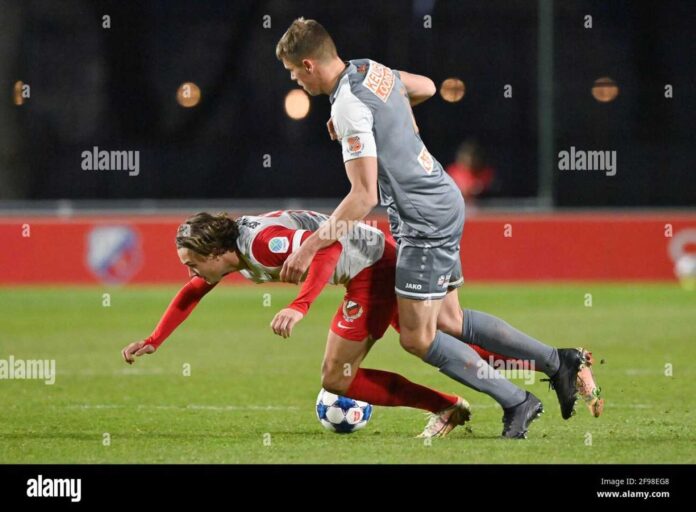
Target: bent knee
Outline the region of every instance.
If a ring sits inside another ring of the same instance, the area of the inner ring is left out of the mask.
[[[348,390],[353,379],[353,373],[351,368],[344,369],[342,366],[328,363],[324,363],[322,369],[322,387],[327,391],[339,395],[345,394]]]
[[[463,322],[464,320],[464,316],[463,311],[459,310],[455,312],[446,312],[442,311],[437,320],[437,329],[455,337],[460,337],[462,333]]]
[[[403,349],[410,353],[422,358],[426,355],[434,338],[435,333],[433,332],[431,336],[430,333],[422,331],[411,331],[411,332],[402,330],[400,337],[400,343]]]

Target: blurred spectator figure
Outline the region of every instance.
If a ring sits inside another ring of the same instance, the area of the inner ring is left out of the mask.
[[[494,176],[494,169],[486,163],[484,154],[480,145],[474,140],[466,140],[461,144],[457,150],[455,162],[451,163],[445,170],[451,176],[458,187],[461,191],[466,201],[474,203],[475,199],[490,188],[493,182]]]

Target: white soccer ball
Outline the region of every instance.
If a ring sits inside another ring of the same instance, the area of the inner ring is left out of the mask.
[[[372,414],[372,405],[367,403],[331,393],[322,388],[319,393],[316,403],[316,411],[317,417],[322,425],[328,430],[337,433],[345,434],[354,432],[365,427]]]

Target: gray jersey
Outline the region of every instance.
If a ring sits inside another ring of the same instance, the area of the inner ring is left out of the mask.
[[[342,143],[344,161],[367,156],[376,156],[378,161],[378,180],[381,204],[387,207],[392,232],[396,239],[402,237],[431,240],[459,240],[463,226],[464,204],[461,192],[439,162],[429,153],[418,132],[405,88],[398,72],[368,59],[351,60],[330,96],[332,118],[335,130]]]
[[[236,219],[239,230],[237,241],[237,247],[248,268],[240,271],[244,277],[258,283],[279,281],[281,266],[264,264],[253,251],[254,242],[260,233],[271,226],[280,226],[293,231],[281,234],[266,241],[263,251],[287,256],[299,248],[303,234],[309,231],[315,231],[328,219],[327,215],[307,210],[287,210],[271,212],[260,216],[243,216]],[[329,284],[345,284],[361,271],[377,262],[383,256],[385,239],[383,233],[377,229],[364,223],[358,223],[351,233],[346,233],[338,238],[342,245],[342,251]]]

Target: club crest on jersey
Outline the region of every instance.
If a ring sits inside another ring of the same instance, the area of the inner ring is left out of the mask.
[[[434,164],[433,159],[429,152],[427,150],[424,145],[418,156],[418,160],[420,164],[428,175],[432,173]]]
[[[360,317],[363,313],[363,309],[357,302],[350,300],[346,300],[343,305],[343,315],[346,321],[351,322]]]
[[[268,245],[269,249],[272,253],[287,253],[289,246],[289,239],[286,237],[275,237],[270,240]]]
[[[373,93],[382,101],[386,103],[393,89],[395,81],[395,76],[391,69],[388,68],[381,64],[371,61],[368,73],[361,84]]]
[[[349,153],[356,154],[363,150],[363,145],[361,141],[359,136],[353,136],[346,138],[349,146]]]

